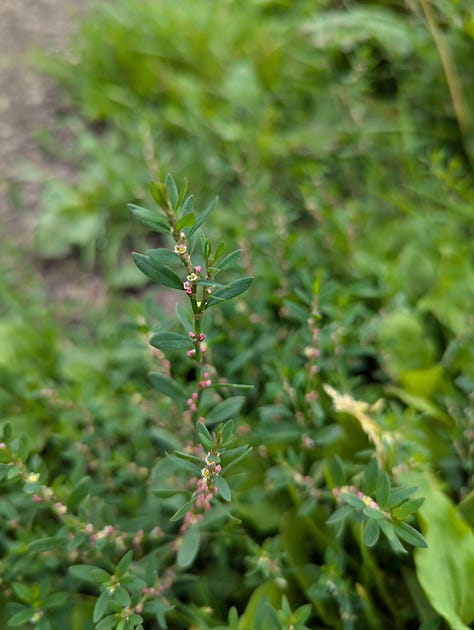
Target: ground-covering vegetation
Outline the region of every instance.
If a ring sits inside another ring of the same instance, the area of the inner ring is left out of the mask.
[[[8,252],[11,271],[0,280],[0,402],[1,546],[0,619],[4,626],[106,630],[212,628],[247,630],[322,628],[381,628],[466,629],[474,622],[474,397],[474,118],[474,73],[474,14],[469,0],[303,1],[299,0],[94,2],[65,59],[42,59],[43,67],[58,80],[70,105],[64,122],[73,144],[65,148],[44,137],[45,147],[78,171],[74,184],[45,180],[34,255],[60,267],[65,256],[78,256],[90,274],[102,274],[109,291],[107,307],[93,309],[53,304],[30,275],[26,283],[21,252]],[[161,307],[175,293],[176,312]]]

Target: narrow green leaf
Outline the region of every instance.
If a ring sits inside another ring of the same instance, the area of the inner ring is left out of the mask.
[[[231,490],[226,479],[220,476],[216,476],[214,481],[216,486],[218,490],[219,495],[226,501],[231,501]]]
[[[184,310],[178,302],[175,307],[175,312],[178,318],[184,329],[187,333],[193,329],[193,324],[187,313]]]
[[[221,382],[223,383],[212,383],[211,385],[207,386],[207,389],[215,389],[232,388],[236,389],[249,390],[253,389],[253,385],[233,383]]]
[[[182,281],[178,275],[170,268],[166,266],[158,266],[147,256],[133,251],[132,257],[137,267],[148,277],[159,284],[180,290],[184,290]]]
[[[191,462],[196,465],[199,469],[203,467],[204,463],[202,459],[194,455],[176,450],[172,455],[168,456],[172,458],[178,458],[187,461]]]
[[[367,466],[365,467],[363,477],[362,490],[366,495],[373,496],[376,490],[376,486],[379,473],[379,469],[377,461],[375,458],[372,458]]]
[[[407,554],[407,550],[403,546],[396,535],[394,529],[393,523],[383,519],[377,522],[382,532],[388,540],[393,550],[397,553]]]
[[[35,609],[32,607],[27,607],[29,608],[24,608],[15,613],[8,621],[8,626],[13,627],[22,626],[26,624],[31,627],[29,623],[28,623],[35,613]]]
[[[95,630],[109,630],[112,628],[116,627],[116,624],[118,620],[118,617],[114,614],[110,615],[108,615],[105,617],[95,626]]]
[[[170,521],[174,522],[179,520],[190,510],[193,505],[195,501],[194,497],[186,502],[170,517]]]
[[[186,199],[183,204],[182,213],[183,216],[190,213],[194,211],[193,209],[194,203],[194,199],[193,195],[189,195]]]
[[[186,399],[186,394],[180,385],[170,377],[159,373],[150,373],[149,377],[153,387],[179,404],[183,404]]]
[[[428,544],[424,537],[414,528],[407,523],[395,523],[394,526],[395,533],[403,540],[416,547],[424,548],[428,547]]]
[[[243,293],[250,287],[254,279],[253,277],[246,277],[235,280],[221,288],[216,289],[211,296],[207,303],[206,308],[221,302],[230,300]]]
[[[196,430],[197,436],[204,449],[209,450],[212,444],[212,437],[204,423],[198,421],[196,425]]]
[[[235,435],[235,424],[233,419],[230,419],[230,420],[226,422],[222,429],[222,444],[225,445],[233,440]]]
[[[169,266],[180,262],[179,257],[175,252],[169,249],[165,248],[157,248],[153,249],[148,249],[145,253],[157,267],[163,266],[164,265]]]
[[[160,332],[153,335],[150,341],[151,345],[163,351],[187,349],[192,349],[194,346],[190,338],[182,334],[174,332]]]
[[[242,445],[242,446],[227,450],[222,453],[221,458],[222,464],[225,468],[227,474],[231,467],[235,465],[245,457],[252,451],[252,447],[248,445]]]
[[[368,519],[365,524],[363,531],[363,541],[365,545],[369,548],[375,546],[378,540],[380,532],[378,521],[372,519]]]
[[[167,208],[169,201],[168,196],[168,192],[165,183],[161,182],[150,182],[149,187],[153,197],[160,207]]]
[[[330,489],[338,488],[344,486],[346,479],[344,468],[343,464],[341,460],[336,454],[327,459],[325,470],[325,474],[326,480]]]
[[[119,562],[116,569],[115,573],[120,576],[121,575],[125,574],[129,567],[133,559],[133,550],[129,550],[122,558]]]
[[[112,596],[112,593],[108,590],[104,590],[98,598],[95,605],[93,615],[93,621],[98,622],[103,616],[107,609]]]
[[[179,195],[178,199],[176,203],[176,210],[178,211],[186,197],[186,196],[188,189],[188,183],[187,179],[185,179],[181,190],[179,193]]]
[[[358,496],[351,492],[340,492],[340,496],[343,501],[354,508],[363,510],[366,506],[362,499],[358,497]]]
[[[33,552],[38,553],[55,549],[65,549],[69,541],[69,538],[64,536],[51,536],[39,538],[35,540],[28,544],[28,549]]]
[[[167,457],[173,460],[174,464],[181,469],[185,470],[193,476],[200,475],[204,462],[199,459],[199,464],[195,463],[187,458],[181,457],[178,455],[188,455],[178,452],[180,451],[176,451],[172,454],[167,454]],[[197,460],[199,458],[194,458]]]
[[[245,400],[244,396],[235,396],[227,399],[217,404],[206,416],[206,422],[209,424],[213,424],[227,420],[235,416],[241,408]]]
[[[407,499],[417,490],[417,487],[399,487],[391,490],[386,504],[384,509],[390,510],[404,502]]]
[[[376,489],[375,494],[378,505],[383,509],[388,500],[390,492],[390,481],[388,476],[385,471],[379,471],[377,478]]]
[[[425,500],[423,497],[416,497],[418,498],[408,500],[403,503],[398,507],[394,509],[392,513],[395,518],[402,520],[406,519],[417,511],[423,504]]]
[[[178,190],[175,182],[171,174],[167,174],[164,181],[167,189],[168,196],[172,206],[176,209],[177,204],[179,196]]]
[[[200,535],[198,526],[193,523],[187,530],[180,545],[177,556],[177,563],[180,568],[187,568],[192,564],[199,550],[200,540]]]
[[[98,567],[90,565],[73,565],[69,567],[69,573],[75,577],[83,581],[93,584],[97,584],[103,581],[97,577],[97,573]],[[109,574],[107,574],[107,578],[111,578]]]
[[[92,479],[88,476],[82,477],[82,479],[78,481],[72,489],[67,502],[67,507],[70,509],[75,509],[87,496],[90,492],[92,484]]]
[[[214,201],[198,216],[194,226],[190,229],[188,233],[188,237],[189,237],[196,232],[216,206],[218,201],[217,196]]]
[[[220,273],[234,266],[240,258],[242,254],[242,250],[238,249],[229,254],[223,258],[220,262],[216,263],[216,265],[218,268],[218,272]]]
[[[25,584],[16,581],[13,585],[13,589],[15,593],[18,597],[20,599],[26,603],[30,603],[30,604],[34,602],[35,596],[33,591],[31,587]]]
[[[346,520],[348,516],[349,516],[353,513],[353,509],[349,506],[346,505],[339,508],[332,514],[326,522],[327,524],[332,525],[339,523]]]
[[[190,212],[190,213],[184,215],[181,219],[177,221],[176,226],[175,226],[178,231],[182,230],[186,228],[191,227],[195,224],[196,220],[196,216],[194,212]]]
[[[130,606],[131,599],[129,594],[124,587],[120,585],[118,588],[116,588],[113,594],[113,599],[118,602],[121,606],[125,608]]]
[[[168,222],[164,217],[152,211],[134,204],[128,204],[128,207],[135,219],[147,227],[159,233],[168,233],[170,229]]]

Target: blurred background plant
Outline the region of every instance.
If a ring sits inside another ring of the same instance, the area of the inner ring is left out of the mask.
[[[166,528],[171,506],[151,493],[147,479],[169,474],[163,452],[179,448],[174,408],[148,390],[147,372],[155,360],[146,348],[147,331],[171,322],[166,291],[151,292],[131,261],[130,250],[167,243],[131,224],[125,202],[149,206],[148,180],[172,171],[178,182],[188,177],[199,201],[219,193],[222,203],[209,218],[210,231],[243,250],[242,269],[257,280],[246,299],[224,305],[211,321],[212,355],[219,375],[252,385],[239,431],[255,450],[233,481],[232,513],[243,522],[216,534],[191,571],[180,576],[171,596],[173,627],[286,628],[297,623],[337,628],[380,627],[467,628],[474,620],[474,609],[462,596],[474,568],[473,400],[474,382],[474,194],[472,172],[474,156],[474,17],[470,0],[392,0],[386,3],[324,0],[224,2],[143,0],[139,3],[94,1],[63,58],[42,56],[41,65],[64,90],[64,126],[71,140],[67,146],[46,134],[39,137],[45,150],[78,173],[71,184],[34,172],[44,183],[33,251],[37,261],[58,268],[66,257],[77,256],[87,273],[102,276],[108,291],[107,304],[85,313],[79,305],[51,306],[40,288],[25,286],[20,252],[9,252],[10,273],[2,282],[0,335],[3,414],[16,435],[28,435],[35,470],[44,465],[65,498],[86,473],[93,478],[93,501],[113,504],[107,519],[97,507],[97,529],[116,519],[131,540],[138,529]],[[14,492],[8,480],[0,506],[9,526],[3,534],[5,603],[39,595],[11,586],[48,575],[53,591],[63,579],[72,551],[34,556],[31,540],[51,535],[55,520],[42,522],[21,485]],[[368,526],[357,498],[384,496],[382,470],[401,492],[418,485],[423,506],[408,493],[400,510],[413,526],[415,506],[429,548],[397,556],[380,523]],[[62,589],[76,589],[73,628],[86,628],[98,587],[83,588],[73,575]],[[126,551],[120,547],[103,555],[112,566]],[[345,487],[346,512],[338,512],[336,494]],[[174,367],[176,379],[189,379],[185,362]],[[68,614],[59,597],[56,625]],[[337,514],[346,527],[334,538]],[[149,623],[164,623],[162,608]],[[150,551],[154,542],[148,538],[143,553]]]

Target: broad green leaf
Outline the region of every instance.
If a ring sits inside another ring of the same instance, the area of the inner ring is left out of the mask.
[[[375,546],[378,540],[380,532],[378,521],[373,519],[368,519],[365,523],[363,531],[363,542],[367,547],[371,547]]]
[[[238,249],[224,257],[220,262],[216,263],[219,273],[233,267],[237,262],[240,258],[242,254],[242,250]]]
[[[229,398],[217,404],[206,416],[206,422],[209,424],[213,424],[233,418],[240,410],[245,400],[244,396],[237,396],[235,397]]]
[[[170,231],[169,225],[166,219],[162,216],[145,208],[132,204],[128,204],[128,207],[135,219],[147,227],[159,233],[166,233]]]
[[[179,404],[183,404],[186,399],[186,394],[180,385],[173,379],[165,375],[158,373],[150,373],[149,377],[153,387]]]
[[[254,279],[253,277],[247,277],[238,279],[214,291],[207,303],[206,308],[216,304],[220,302],[230,300],[243,293],[250,287]]]
[[[471,490],[463,499],[459,505],[458,504],[458,509],[467,522],[474,528],[474,490]]]
[[[226,501],[231,501],[231,490],[227,482],[223,477],[217,476],[214,481],[216,486],[218,490],[219,495]]]
[[[448,623],[455,630],[467,630],[474,621],[474,599],[472,592],[474,569],[474,533],[467,523],[460,517],[453,504],[442,491],[439,483],[432,475],[419,473],[404,473],[401,479],[418,485],[419,491],[426,499],[418,512],[423,534],[428,544],[428,549],[417,549],[414,554],[418,579],[432,606]]]
[[[190,338],[182,334],[174,332],[160,332],[153,335],[150,341],[151,345],[163,351],[187,349],[192,349],[194,346]]]
[[[199,525],[194,524],[189,526],[184,536],[178,551],[177,558],[177,563],[180,568],[187,568],[192,564],[199,550],[200,540]]]
[[[195,224],[191,228],[188,233],[188,238],[197,231],[209,215],[215,208],[219,199],[216,197],[214,201],[197,217]]]
[[[161,266],[155,264],[149,256],[134,252],[132,255],[134,261],[137,267],[148,277],[159,284],[180,290],[184,290],[182,281],[178,275],[170,268],[165,265]]]
[[[421,369],[405,370],[400,372],[399,376],[399,380],[406,392],[416,397],[423,399],[429,399],[442,387],[444,376],[444,370],[442,365],[434,365],[427,368]]]

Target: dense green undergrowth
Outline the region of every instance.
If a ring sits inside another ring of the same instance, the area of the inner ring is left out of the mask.
[[[62,161],[73,161],[78,173],[75,185],[46,181],[37,228],[35,254],[55,264],[78,251],[86,270],[104,275],[111,299],[104,310],[62,309],[60,318],[40,291],[22,286],[21,260],[1,282],[0,369],[3,439],[0,452],[2,532],[0,621],[20,628],[222,628],[238,630],[307,628],[468,628],[474,621],[472,597],[474,561],[473,406],[474,376],[474,194],[472,184],[474,82],[466,71],[474,50],[474,17],[469,2],[284,2],[124,1],[95,3],[72,44],[70,60],[42,60],[64,88],[72,110],[65,122],[73,139],[73,156],[47,141]],[[165,291],[175,291],[178,308],[172,315],[161,307]],[[186,176],[195,198],[182,191]]]

